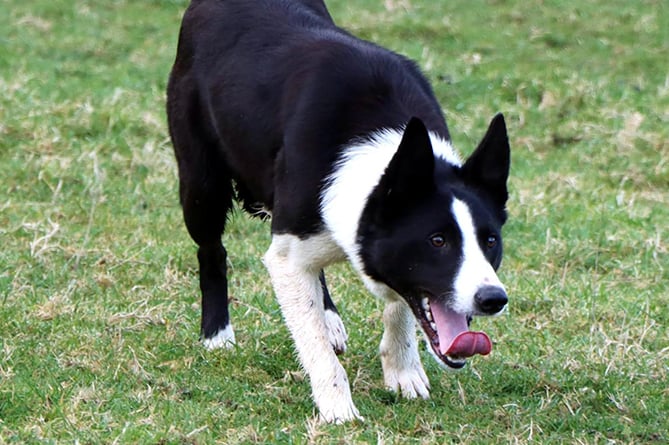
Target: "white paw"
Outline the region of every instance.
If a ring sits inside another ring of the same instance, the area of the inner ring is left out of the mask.
[[[330,343],[337,354],[345,353],[346,349],[346,343],[348,336],[342,320],[336,312],[329,310],[325,310],[325,322]]]
[[[222,348],[228,349],[234,347],[236,342],[234,333],[231,323],[226,328],[217,332],[217,334],[210,338],[206,338],[202,341],[204,345],[207,350],[212,350]]]
[[[339,394],[331,394],[331,397],[322,397],[316,401],[319,412],[319,420],[326,423],[342,424],[343,423],[356,420],[364,421],[364,417],[361,417],[358,410],[353,403],[348,386],[346,386],[345,391],[340,391]]]
[[[339,424],[356,420],[363,421],[365,420],[359,413],[356,407],[355,407],[352,402],[343,406],[330,406],[319,408],[319,418],[320,422]]]
[[[425,399],[429,398],[429,381],[423,369],[422,365],[419,363],[411,368],[398,369],[390,367],[384,367],[384,381],[387,388],[409,399],[413,399],[419,397]]]
[[[316,374],[316,378],[312,378],[312,388],[314,400],[318,408],[320,420],[329,423],[334,423],[339,424],[350,421],[357,420],[364,420],[360,415],[352,400],[348,379],[345,371],[338,362],[334,366],[333,373],[330,378],[318,378],[330,373],[326,372],[320,372]]]

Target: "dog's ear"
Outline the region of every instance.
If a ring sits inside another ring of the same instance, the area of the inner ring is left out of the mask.
[[[465,181],[481,189],[491,197],[497,205],[503,209],[508,198],[507,183],[510,166],[510,149],[504,116],[500,113],[493,118],[485,135],[477,148],[460,169]]]
[[[428,131],[420,119],[413,116],[405,128],[402,139],[397,150],[387,167],[377,186],[370,197],[367,208],[374,213],[373,220],[377,222],[392,220],[396,216],[400,215],[406,210],[407,206],[419,200],[435,188],[434,173],[435,164],[433,151]]]

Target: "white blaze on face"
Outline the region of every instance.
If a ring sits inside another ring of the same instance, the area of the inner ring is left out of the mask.
[[[486,258],[479,244],[473,219],[469,208],[466,203],[454,198],[452,206],[452,212],[462,234],[462,262],[454,283],[454,296],[452,309],[459,313],[476,314],[474,298],[479,288],[483,286],[496,286],[504,289],[493,268]]]

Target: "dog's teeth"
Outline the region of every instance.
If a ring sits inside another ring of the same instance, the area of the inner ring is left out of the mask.
[[[446,357],[452,362],[457,364],[461,364],[466,362],[466,359],[454,357],[447,355]]]
[[[436,332],[437,330],[437,326],[435,322],[431,321],[430,323],[430,327]]]
[[[435,324],[433,322],[433,318],[429,301],[430,300],[426,297],[421,300],[421,302],[424,316],[431,324]]]

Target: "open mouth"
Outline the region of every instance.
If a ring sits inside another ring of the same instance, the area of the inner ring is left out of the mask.
[[[468,329],[471,317],[465,314],[458,313],[448,307],[445,303],[432,298],[424,297],[416,305],[416,299],[412,299],[412,309],[420,324],[434,353],[443,363],[452,368],[462,368],[466,363],[466,358],[477,354],[486,355],[490,353],[492,346],[490,339],[484,332],[475,332]]]

